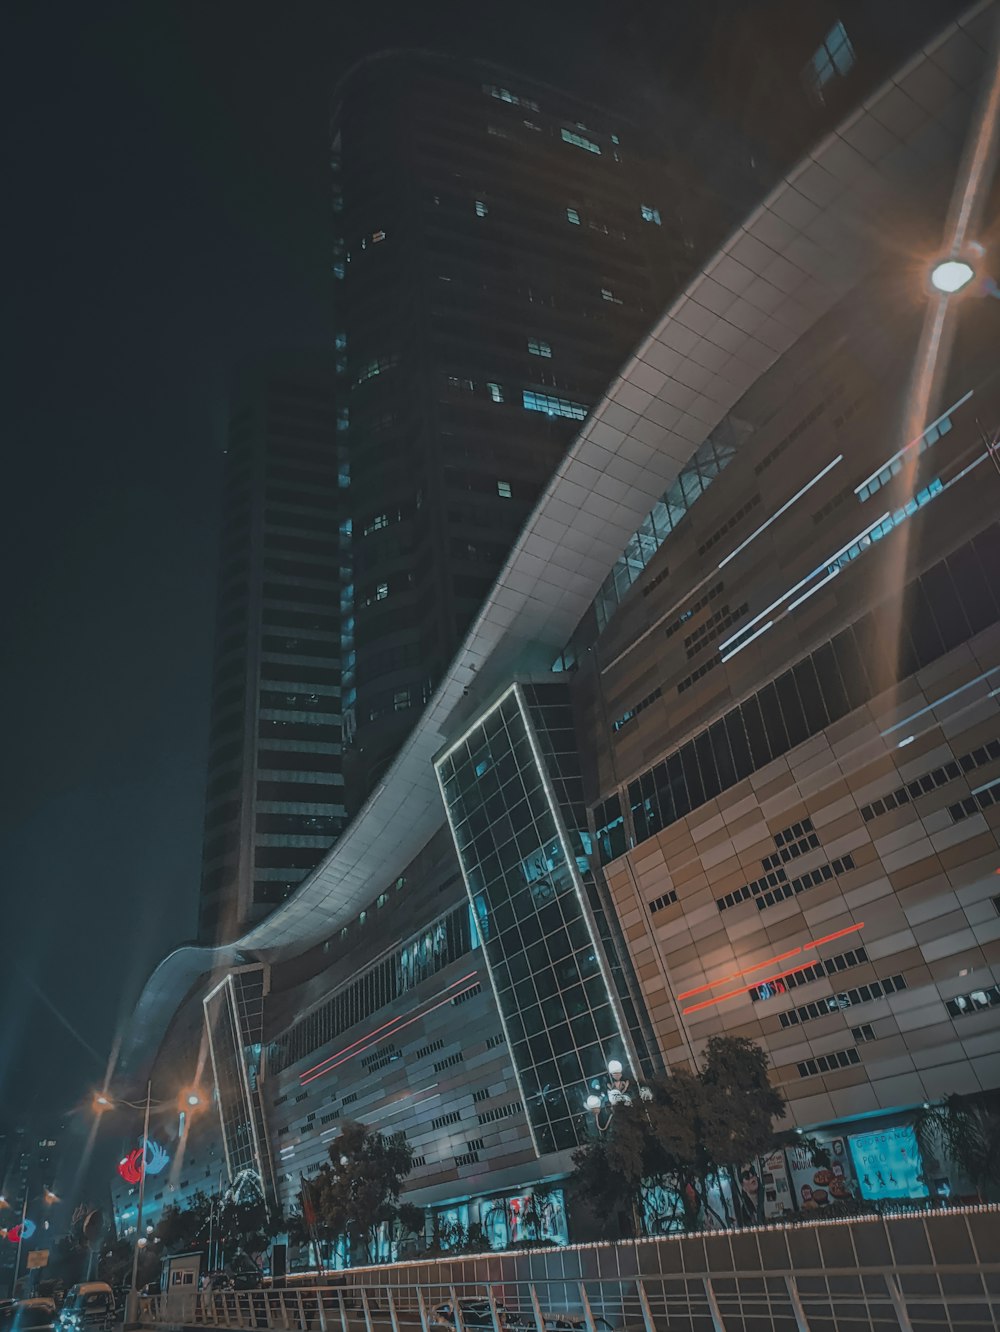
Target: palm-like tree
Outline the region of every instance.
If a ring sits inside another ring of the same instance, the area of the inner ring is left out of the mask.
[[[948,1095],[941,1103],[924,1108],[914,1125],[922,1157],[926,1163],[943,1153],[975,1187],[983,1201],[1000,1201],[1000,1103],[983,1098],[955,1094]]]

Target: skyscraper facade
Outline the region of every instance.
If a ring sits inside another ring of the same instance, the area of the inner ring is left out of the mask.
[[[340,650],[344,473],[337,449],[333,368],[298,356],[247,371],[234,399],[227,436],[215,657],[198,936],[208,943],[230,938],[268,914],[323,857],[346,821],[341,753]]]
[[[689,268],[700,219],[699,193],[670,168],[666,152],[631,124],[559,92],[483,65],[414,53],[391,53],[365,61],[344,79],[334,102],[333,146],[339,376],[338,421],[350,460],[354,558],[353,645],[346,645],[345,719],[358,800],[376,785],[436,685],[568,442],[633,344]]]

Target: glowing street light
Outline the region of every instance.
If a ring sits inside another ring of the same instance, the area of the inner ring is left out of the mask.
[[[931,285],[939,292],[945,295],[955,294],[967,286],[976,276],[974,268],[967,260],[955,257],[938,261],[931,270],[930,277]]]

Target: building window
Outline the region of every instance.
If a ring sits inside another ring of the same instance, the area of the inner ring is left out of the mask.
[[[651,207],[645,204],[641,204],[641,211],[642,221],[650,222],[660,226],[662,221],[659,209]]]
[[[552,352],[551,345],[546,341],[535,339],[529,339],[527,344],[529,352],[537,357],[552,358]]]
[[[616,297],[612,289],[602,288],[601,293],[602,299],[608,302],[620,305],[623,303],[621,299]]]
[[[512,498],[512,489],[510,481],[497,480],[497,492],[499,497],[507,499]]]
[[[856,58],[854,50],[842,22],[838,22],[829,32],[807,65],[803,77],[809,91],[815,100],[821,102],[825,101],[824,88],[837,76],[845,76],[855,64]]]
[[[540,105],[535,101],[525,97],[519,97],[506,88],[483,84],[483,92],[492,97],[508,104],[532,110],[536,112],[540,111]]]
[[[522,395],[524,409],[544,412],[551,416],[559,416],[581,421],[585,419],[589,409],[583,404],[545,394],[524,390]]]
[[[386,599],[388,595],[388,583],[381,583],[377,585],[375,593],[375,600],[380,601]]]
[[[563,127],[561,131],[561,137],[564,142],[574,145],[596,155],[601,155],[601,149],[598,144],[582,135],[573,132]]]
[[[452,375],[447,377],[447,382],[450,388],[463,391],[474,391],[475,386],[474,382],[470,378],[455,376]]]
[[[488,205],[482,200],[477,199],[475,202],[475,208],[476,216],[481,218],[488,216]]]
[[[411,692],[408,688],[395,691],[393,695],[393,710],[397,712],[407,710],[412,706]]]
[[[504,403],[504,392],[502,387],[499,383],[489,382],[487,386],[489,390],[492,401],[496,403]]]
[[[576,209],[567,207],[566,212],[567,220],[574,225],[580,225],[580,217],[579,213]]]

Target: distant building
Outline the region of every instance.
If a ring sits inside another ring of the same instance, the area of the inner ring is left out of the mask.
[[[269,913],[327,853],[346,823],[341,752],[340,651],[345,469],[336,432],[333,367],[292,357],[246,373],[233,401],[227,434],[215,656],[198,937],[207,943],[232,938]]]

